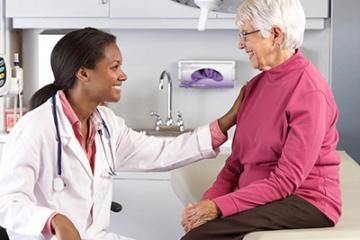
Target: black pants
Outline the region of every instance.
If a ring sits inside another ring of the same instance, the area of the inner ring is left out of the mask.
[[[240,240],[244,238],[246,234],[256,231],[290,229],[307,228],[330,227],[335,225],[332,220],[310,203],[295,195],[292,195],[287,198],[264,205],[223,218],[217,218],[189,231],[181,240]]]

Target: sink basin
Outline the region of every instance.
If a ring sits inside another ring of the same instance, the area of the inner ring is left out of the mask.
[[[175,137],[180,135],[184,133],[193,131],[193,129],[186,129],[183,131],[165,130],[161,130],[157,131],[154,129],[137,129],[135,128],[134,130],[142,133],[149,136],[164,137]]]

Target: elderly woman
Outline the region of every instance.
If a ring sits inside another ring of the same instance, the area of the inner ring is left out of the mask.
[[[305,26],[305,15],[299,0],[246,0],[239,8],[236,19],[240,32],[240,39],[238,47],[247,53],[253,68],[262,71],[248,83],[243,102],[238,114],[232,148],[232,152],[211,188],[206,191],[201,201],[188,206],[183,212],[182,224],[186,233],[182,240],[241,239],[248,233],[254,231],[321,227],[330,227],[337,223],[341,214],[342,203],[339,182],[339,168],[340,158],[336,151],[338,135],[335,125],[338,117],[338,110],[332,93],[326,81],[310,61],[303,56],[300,47],[302,43]]]

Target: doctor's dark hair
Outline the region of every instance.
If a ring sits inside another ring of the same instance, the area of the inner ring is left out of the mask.
[[[44,103],[58,90],[65,90],[72,88],[76,82],[76,73],[80,67],[84,67],[90,69],[94,69],[96,65],[104,56],[104,51],[105,47],[112,43],[116,43],[116,36],[94,28],[85,28],[83,29],[76,30],[67,34],[59,40],[53,49],[51,55],[51,66],[55,80],[54,82],[43,87],[33,94],[29,102],[29,109],[32,110]]]

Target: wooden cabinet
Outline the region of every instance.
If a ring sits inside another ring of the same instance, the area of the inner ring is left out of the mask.
[[[6,18],[28,18],[39,17],[43,18],[62,17],[109,17],[109,8],[110,4],[108,0],[53,0],[6,0]]]

